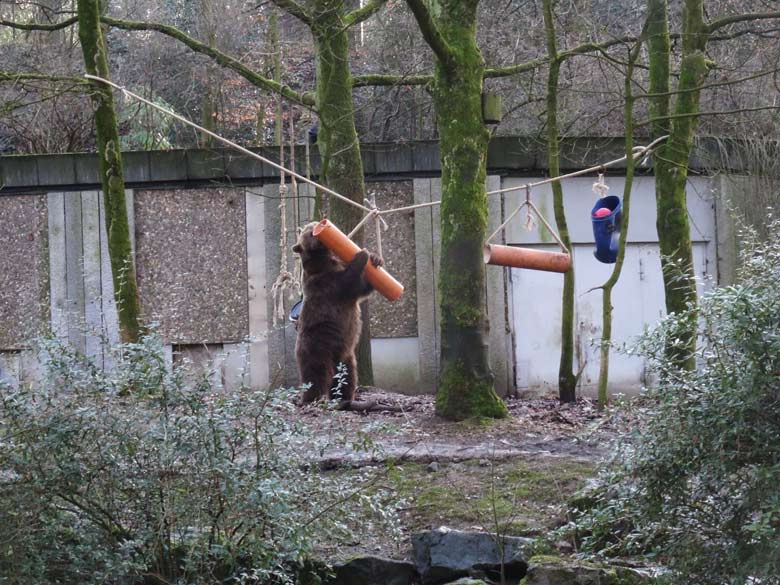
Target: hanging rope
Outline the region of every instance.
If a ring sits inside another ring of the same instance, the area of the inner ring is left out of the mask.
[[[526,220],[524,225],[524,229],[529,232],[534,230],[536,227],[536,223],[533,214],[531,213],[530,200],[530,188],[526,188],[526,205],[527,209]]]
[[[606,169],[602,168],[599,170],[597,182],[594,183],[592,187],[593,192],[597,194],[602,198],[606,197],[609,190],[609,186],[605,183],[605,170]]]
[[[281,221],[280,248],[281,264],[278,276],[271,288],[273,308],[273,325],[276,326],[280,322],[284,322],[286,314],[284,303],[285,291],[288,291],[288,296],[292,297],[296,293],[299,297],[301,293],[301,285],[295,274],[288,270],[287,210],[286,204],[288,189],[284,170],[280,170],[280,183],[279,188],[280,202],[279,206]],[[279,159],[282,169],[284,164],[284,142],[282,138],[279,148]],[[294,136],[291,123],[291,166],[294,165]],[[293,176],[291,182],[295,199],[297,199],[297,185]],[[289,117],[292,118],[292,112]]]
[[[380,221],[383,221],[382,216],[392,213],[404,212],[439,205],[441,201],[428,202],[386,210],[379,210],[374,204],[362,205],[292,170],[284,168],[283,164],[277,163],[249,150],[202,127],[168,109],[158,105],[110,81],[97,76],[86,74],[85,78],[101,82],[121,91],[125,95],[140,101],[182,122],[249,156],[259,160],[279,170],[282,176],[281,193],[284,186],[284,173],[288,174],[293,178],[304,182],[346,203],[359,208],[366,214],[348,236],[352,237],[371,217],[376,220],[377,243],[381,250]],[[500,194],[525,189],[527,194],[525,201],[509,215],[505,222],[487,239],[488,242],[500,232],[515,215],[526,206],[529,210],[529,216],[526,220],[526,224],[533,223],[532,212],[549,231],[564,251],[568,252],[558,235],[552,228],[530,199],[530,190],[536,187],[570,178],[592,173],[626,161],[628,157],[624,156],[593,167],[534,182],[487,192],[487,196]],[[665,135],[644,146],[634,147],[632,156],[634,160],[648,156],[660,143],[667,139],[669,135]],[[286,239],[286,220],[282,213],[283,233]],[[601,176],[599,181],[608,189]],[[284,253],[282,262],[286,262]]]
[[[303,231],[298,187],[296,177],[291,175],[291,183],[293,191],[295,195],[293,199],[295,224],[298,226],[296,230],[296,243]],[[294,286],[298,296],[301,296],[303,277],[303,270],[301,257],[297,255],[294,261],[293,278]],[[295,169],[295,129],[293,111],[289,117],[289,129],[291,150],[290,155],[291,167]],[[306,178],[310,177],[308,141],[305,141],[306,147]]]
[[[530,190],[535,187],[591,173],[595,171],[599,173],[598,181],[593,185],[594,192],[597,187],[603,191],[605,196],[609,188],[604,181],[604,174],[606,167],[615,165],[624,162],[628,157],[624,156],[617,159],[589,168],[535,182],[488,192],[485,195],[493,195],[526,189],[526,198],[487,239],[486,243],[490,242],[523,208],[528,207],[530,215],[531,210],[544,226],[548,230],[565,253],[570,253],[557,233],[550,225],[530,199]],[[632,159],[636,160],[649,155],[662,141],[666,140],[669,136],[663,136],[644,146],[633,147]]]

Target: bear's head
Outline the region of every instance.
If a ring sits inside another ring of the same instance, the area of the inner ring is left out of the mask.
[[[315,226],[318,226],[317,222],[313,222],[306,225],[299,237],[297,242],[292,248],[293,252],[300,255],[305,274],[312,274],[331,269],[339,264],[339,261],[333,253],[321,242],[312,233]]]

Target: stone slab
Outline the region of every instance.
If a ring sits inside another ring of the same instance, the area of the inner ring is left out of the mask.
[[[85,188],[95,186],[101,183],[99,164],[97,155],[89,153],[72,154],[75,170],[76,179],[75,181],[78,186]]]
[[[381,246],[386,270],[404,285],[404,292],[400,299],[391,302],[376,293],[370,297],[370,318],[372,338],[417,337],[417,292],[415,252],[415,211],[387,214],[384,218],[387,224],[387,229],[381,228]],[[379,209],[391,209],[415,204],[412,181],[367,182],[366,191],[369,198],[375,198]],[[374,221],[370,221],[364,226],[365,247],[372,252],[378,253],[376,226]]]
[[[411,585],[417,581],[417,570],[412,562],[369,556],[355,558],[343,563],[338,563],[334,565],[335,580],[326,581],[331,585]]]
[[[47,199],[45,195],[17,195],[0,197],[0,350],[20,349],[28,346],[29,341],[48,325],[48,284]]]
[[[248,335],[246,252],[246,207],[243,189],[211,188],[192,190],[138,190],[134,191],[137,276],[144,318],[149,322],[157,322],[165,340],[174,344],[228,343],[242,341]]]
[[[186,150],[187,178],[191,180],[199,180],[222,179],[225,175],[225,165],[223,157],[223,152],[220,150]]]
[[[41,155],[37,160],[38,181],[40,185],[53,185],[57,186],[77,183],[76,176],[75,161],[72,157],[68,157],[59,155]]]
[[[461,577],[472,575],[478,572],[492,578],[499,577],[502,563],[506,578],[517,579],[524,577],[528,564],[524,557],[524,551],[534,540],[526,538],[480,532],[468,532],[442,527],[436,530],[413,534],[412,541],[414,563],[422,578],[423,584],[445,583]]]
[[[39,185],[37,162],[37,157],[23,156],[11,156],[9,157],[3,157],[0,163],[0,183],[4,188],[21,187],[35,187]]]

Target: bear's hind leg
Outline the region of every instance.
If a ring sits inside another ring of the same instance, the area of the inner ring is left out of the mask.
[[[309,361],[301,365],[301,382],[311,384],[304,392],[302,398],[302,403],[309,403],[328,396],[333,381],[334,371],[333,365],[329,362],[319,361],[313,362]]]
[[[337,383],[331,390],[331,399],[339,399],[341,403],[354,401],[357,382],[357,367],[356,358],[354,353],[343,357],[338,361],[346,366],[346,375],[340,383],[340,387]],[[335,391],[338,385],[338,392]]]

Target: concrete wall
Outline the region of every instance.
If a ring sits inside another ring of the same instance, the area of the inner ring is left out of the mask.
[[[647,328],[653,327],[666,313],[657,233],[654,182],[653,177],[638,177],[634,180],[626,256],[620,279],[613,290],[613,341],[616,347],[628,346]],[[519,392],[557,392],[559,358],[561,303],[563,278],[558,274],[518,269],[511,269],[510,293],[513,312],[512,327],[515,337],[516,385]],[[594,245],[589,212],[599,196],[592,192],[593,178],[577,178],[563,181],[565,209],[573,247],[573,268],[575,272],[575,371],[582,369],[579,391],[594,395],[597,389],[602,317],[602,293],[598,288],[611,274],[613,265],[600,263],[593,255]],[[719,180],[697,177],[690,180],[687,188],[695,267],[700,293],[716,283],[718,263],[716,213]],[[646,381],[646,365],[642,359],[615,349],[610,354],[609,389],[611,393],[635,394]],[[507,243],[539,249],[557,250],[546,230],[539,226],[529,231],[523,229],[525,212],[506,228]],[[554,225],[551,189],[543,187],[533,193],[533,200],[549,222]],[[608,177],[609,194],[622,196],[624,181],[623,177]],[[518,206],[524,197],[524,191],[505,195],[505,207],[510,210]],[[504,186],[527,182],[527,179],[508,179]]]
[[[298,383],[294,357],[295,331],[285,316],[298,297],[297,291],[284,296],[281,318],[275,318],[272,288],[282,267],[283,253],[290,271],[295,265],[290,249],[300,227],[312,219],[312,191],[303,184],[281,210],[277,172],[254,159],[223,150],[126,153],[129,214],[133,227],[136,262],[145,317],[158,323],[170,361],[188,360],[213,369],[217,384],[292,385]],[[0,157],[0,368],[7,379],[32,381],[38,374],[27,340],[49,329],[107,367],[111,356],[99,339],[115,342],[118,337],[95,155],[61,156]],[[393,304],[376,295],[372,299],[372,343],[377,386],[407,393],[435,391],[439,354],[438,294],[439,208],[435,206],[387,216],[390,229],[382,233],[382,246],[388,269],[407,286],[403,300]],[[486,298],[490,329],[491,362],[500,394],[553,385],[552,365],[557,373],[556,305],[560,296],[558,275],[487,268]],[[364,155],[369,191],[382,209],[441,199],[438,154],[435,142],[400,145],[365,145]],[[589,340],[598,337],[599,294],[585,291],[604,280],[605,268],[592,260],[589,210],[593,202],[592,177],[567,182],[565,189],[578,278],[578,343],[585,391],[594,380],[595,354]],[[618,287],[629,300],[615,307],[629,312],[617,323],[618,336],[633,336],[636,311],[636,294],[652,291],[652,301],[642,302],[642,324],[658,318],[659,279],[651,177],[637,179],[626,275]],[[734,240],[720,202],[729,185],[699,178],[691,182],[690,199],[697,262],[703,274],[727,273],[732,257],[722,248]],[[490,144],[488,190],[511,186],[544,174],[545,151],[528,140],[499,139]],[[564,169],[570,170],[620,156],[622,143],[600,139],[574,141],[564,146]],[[541,232],[523,232],[519,217],[498,238],[507,243],[546,246],[552,240]],[[489,231],[498,226],[524,195],[518,191],[490,199]],[[614,366],[616,390],[638,383],[640,366],[629,364],[624,369],[618,356]],[[534,200],[549,218],[553,215],[549,189],[533,192]],[[620,193],[622,182],[610,177],[611,193]],[[376,236],[370,228],[366,244],[374,249]],[[297,166],[306,168],[300,152]],[[286,229],[286,242],[282,244],[282,224]]]

